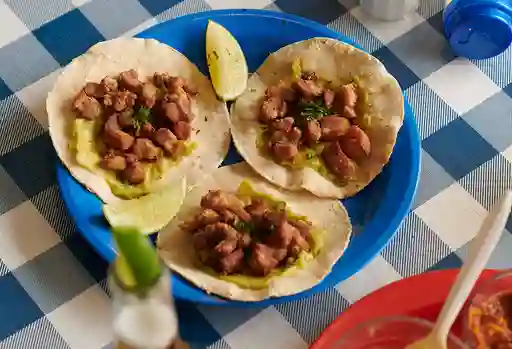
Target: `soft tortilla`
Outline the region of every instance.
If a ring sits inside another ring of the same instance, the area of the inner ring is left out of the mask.
[[[332,267],[343,253],[348,244],[352,229],[347,212],[339,201],[322,199],[305,192],[299,192],[283,191],[263,179],[245,163],[240,163],[235,165],[227,166],[218,169],[208,178],[189,192],[179,212],[173,221],[159,233],[157,244],[158,252],[165,263],[173,270],[207,292],[216,294],[229,299],[244,301],[256,301],[272,297],[276,297],[294,294],[310,288],[317,284],[330,272]],[[190,234],[180,230],[179,225],[183,222],[190,219],[196,209],[200,206],[200,200],[209,190],[220,189],[232,192],[236,191],[240,182],[245,179],[250,183],[254,190],[271,195],[275,198],[286,202],[290,210],[297,214],[306,216],[314,226],[326,230],[323,234],[323,247],[315,259],[307,262],[304,267],[295,269],[270,279],[266,288],[262,289],[246,289],[234,284],[215,277],[201,270],[198,265]]]
[[[234,143],[242,156],[259,174],[276,185],[291,190],[305,189],[320,197],[341,198],[353,195],[364,188],[381,172],[384,165],[388,162],[404,117],[404,100],[399,84],[387,71],[382,63],[372,56],[352,46],[333,39],[323,38],[313,38],[286,46],[270,55],[249,80],[247,89],[231,109],[231,130]],[[371,124],[369,128],[356,121],[369,136],[372,146],[371,155],[360,166],[354,180],[343,186],[336,185],[311,168],[294,171],[279,165],[269,158],[263,157],[256,144],[258,137],[258,117],[260,105],[267,87],[277,84],[281,80],[290,81],[292,77],[292,63],[296,57],[300,58],[302,70],[316,73],[319,77],[332,82],[335,87],[349,82],[353,76],[358,78],[360,87],[368,93],[368,107],[367,117]]]
[[[142,80],[156,72],[166,72],[173,76],[180,76],[199,91],[199,95],[193,98],[192,111],[196,117],[192,123],[193,130],[190,141],[196,143],[197,147],[190,156],[184,157],[179,164],[167,170],[160,180],[153,183],[150,191],[154,191],[174,178],[186,177],[188,185],[192,185],[219,166],[228,151],[230,142],[229,123],[229,114],[224,102],[218,101],[208,78],[201,73],[196,66],[183,55],[171,47],[152,39],[119,38],[94,45],[86,53],[75,59],[66,67],[57,80],[53,89],[47,96],[47,107],[50,134],[57,154],[75,178],[107,203],[119,200],[112,192],[108,184],[99,171],[94,173],[79,165],[76,161],[74,152],[70,147],[71,128],[75,118],[71,108],[71,101],[88,81],[98,82],[105,76],[118,74],[129,69],[135,69]]]

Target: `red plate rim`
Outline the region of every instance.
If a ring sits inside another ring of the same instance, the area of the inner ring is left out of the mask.
[[[391,283],[365,296],[339,315],[321,334],[316,341],[311,344],[310,349],[326,349],[331,348],[344,332],[363,322],[379,317],[395,315],[406,315],[426,318],[433,321],[440,310],[458,273],[459,269],[449,269],[428,272]],[[477,285],[486,279],[495,275],[499,271],[487,269],[483,272],[478,280]]]

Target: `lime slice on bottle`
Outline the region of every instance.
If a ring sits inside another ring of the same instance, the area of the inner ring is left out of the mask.
[[[248,69],[245,57],[241,48],[238,42],[228,30],[219,24],[210,20],[208,23],[206,33],[206,52],[211,81],[216,93],[221,100],[230,101],[235,99],[243,93],[247,86],[248,73]]]
[[[154,284],[158,279],[161,273],[161,267],[157,253],[149,238],[136,229],[127,227],[125,228],[120,227],[113,229],[113,236],[116,243],[119,255],[114,263],[114,269],[117,279],[124,288],[136,290],[143,290],[148,288]]]
[[[186,181],[184,178],[177,183],[168,186],[161,190],[136,199],[119,201],[111,204],[104,205],[102,209],[106,219],[113,228],[120,227],[130,227],[144,233],[149,234],[159,231],[175,216],[182,204],[186,193]]]

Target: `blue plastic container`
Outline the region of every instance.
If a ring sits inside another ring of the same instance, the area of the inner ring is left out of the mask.
[[[453,0],[446,8],[443,15],[444,27],[445,35],[453,51],[457,56],[461,56],[473,59],[484,59],[496,56],[506,50],[512,41],[512,0]]]

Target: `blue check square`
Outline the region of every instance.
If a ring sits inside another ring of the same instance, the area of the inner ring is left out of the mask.
[[[24,289],[12,273],[10,273],[0,277],[0,319],[4,319],[0,323],[0,342],[9,336],[41,318],[45,315]]]
[[[77,8],[35,30],[33,33],[37,38],[52,55],[61,65],[67,65],[72,59],[86,51],[90,47],[96,43],[105,39],[96,28],[87,19]]]
[[[433,159],[443,167],[454,179],[458,180],[495,156],[498,152],[489,143],[461,118],[458,118],[424,140],[423,141],[423,148],[431,155]]]
[[[350,304],[341,294],[336,288],[331,288],[323,292],[314,294],[310,297],[294,301],[276,305],[275,307],[300,335],[306,342],[311,343],[315,340],[328,325],[338,317],[341,312],[348,308]],[[301,311],[311,316],[298,316],[297,309],[301,309]]]
[[[48,314],[57,308],[66,303],[95,284],[95,280],[90,277],[85,269],[74,257],[65,244],[59,243],[29,261],[16,269],[13,272],[19,282],[34,301],[45,314]]]
[[[463,265],[463,260],[454,252],[452,252],[444,258],[427,270],[451,269],[454,268],[459,268]]]
[[[393,75],[398,81],[402,89],[406,89],[418,82],[420,78],[408,68],[406,64],[399,59],[388,47],[383,47],[372,53],[375,57],[379,59],[385,66],[391,75]]]
[[[180,334],[185,341],[189,341],[201,346],[202,347],[206,347],[222,338],[221,334],[219,334],[199,311],[195,305],[185,302],[176,302],[176,308],[178,315],[180,327]],[[190,326],[190,324],[194,324],[194,326]],[[196,335],[200,332],[200,336]]]
[[[159,0],[139,0],[139,1],[148,11],[152,16],[156,16],[162,12],[166,10],[183,1],[184,0],[169,0],[165,1]]]
[[[75,233],[76,229],[75,225],[67,210],[63,201],[60,196],[58,188],[56,184],[49,185],[49,187],[35,195],[30,199],[32,203],[43,217],[44,217],[61,239],[65,241],[70,236]]]
[[[451,248],[441,239],[439,235],[435,232],[415,213],[411,213],[405,219],[393,239],[383,251],[382,255],[393,267],[397,271],[404,277],[408,277],[420,273],[424,271],[451,253]]]
[[[76,232],[66,237],[64,243],[73,254],[88,271],[91,276],[97,281],[103,280],[106,276],[106,272],[108,268],[108,264],[93,248],[84,238],[84,237]]]
[[[7,97],[13,93],[5,83],[3,79],[0,78],[0,100],[1,100]]]
[[[336,0],[322,0],[322,4],[320,6],[317,0],[303,0],[299,1],[293,0],[276,0],[274,4],[284,12],[290,13],[308,18],[321,23],[326,24],[334,20],[347,11],[347,9]]]
[[[55,182],[55,166],[56,156],[50,139],[47,132],[23,144],[14,150],[0,157],[0,163],[9,175],[15,180],[17,185],[22,189],[26,196],[30,198],[48,187]]]

